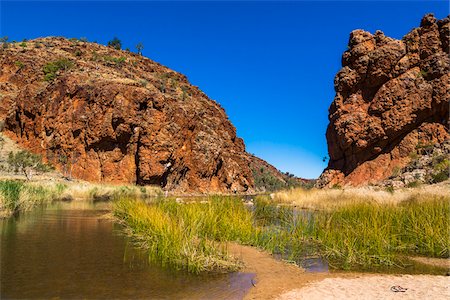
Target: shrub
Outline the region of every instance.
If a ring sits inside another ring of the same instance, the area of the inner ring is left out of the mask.
[[[34,172],[48,172],[50,169],[50,167],[42,163],[42,159],[40,155],[34,154],[25,150],[23,150],[15,153],[10,152],[7,161],[11,169],[12,169],[16,172],[22,172],[26,176],[27,180],[31,180]]]
[[[342,189],[342,186],[341,185],[336,183],[336,185],[335,183],[332,187],[332,189]]]
[[[390,193],[393,194],[395,190],[393,186],[387,186],[385,189],[385,191]]]
[[[449,175],[448,170],[444,170],[432,175],[432,182],[434,183],[438,183],[446,180],[449,179]]]
[[[0,43],[2,44],[2,48],[5,49],[9,47],[8,41],[8,37],[7,36],[3,36],[5,37],[0,38]]]
[[[73,62],[68,59],[64,58],[59,60],[47,63],[43,68],[43,71],[45,75],[44,80],[49,81],[50,81],[54,80],[57,76],[57,72],[61,70],[65,71],[73,67]]]
[[[20,61],[16,61],[15,64],[19,69],[19,70],[23,68],[24,67],[24,63]]]
[[[144,79],[142,80],[139,81],[139,82],[142,87],[146,87],[148,83],[148,81]]]
[[[110,47],[115,48],[113,49],[119,50],[121,49],[122,45],[121,41],[116,37],[115,36],[112,40],[108,41],[107,46]]]
[[[27,43],[25,42],[23,42],[18,45],[24,48],[28,47],[27,46]]]
[[[414,180],[416,181],[409,182],[407,185],[408,188],[415,188],[420,186],[420,182],[418,180]]]
[[[123,57],[116,57],[108,56],[104,56],[103,58],[105,62],[114,64],[120,66],[121,66],[126,62],[126,58],[122,56]]]

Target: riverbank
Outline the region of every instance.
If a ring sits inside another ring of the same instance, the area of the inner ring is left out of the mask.
[[[91,201],[95,202],[102,201],[112,201],[124,197],[128,197],[138,199],[143,199],[161,196],[163,193],[159,187],[149,186],[144,187],[132,185],[123,185],[97,184],[74,180],[70,181],[54,177],[49,181],[47,177],[36,176],[35,180],[29,181],[19,177],[13,177],[5,176],[0,179],[0,219],[9,217],[16,213],[30,210],[37,206],[59,201]]]
[[[264,196],[259,196],[252,200],[246,200],[235,197],[209,197],[184,201],[180,199],[166,199],[148,203],[125,199],[116,202],[113,211],[117,221],[124,225],[125,230],[147,248],[156,262],[193,272],[216,271],[229,271],[238,266],[229,257],[223,243],[234,242],[259,248],[279,257],[300,265],[303,259],[313,257],[325,259],[333,270],[345,270],[371,271],[407,268],[411,263],[410,256],[420,256],[440,258],[448,258],[450,246],[448,235],[450,212],[450,196],[429,194],[411,195],[403,201],[392,203],[382,203],[374,202],[362,197],[344,198],[339,202],[322,209],[300,209],[282,202],[278,202]],[[209,256],[208,261],[221,262],[207,268],[200,262]]]
[[[205,261],[209,262],[210,266],[217,267],[220,260],[212,260],[208,255],[217,250],[220,258],[230,256],[235,265],[224,260],[229,272],[238,269],[243,273],[255,275],[245,299],[303,299],[314,299],[315,296],[326,299],[329,295],[319,293],[332,289],[335,285],[343,287],[335,295],[356,299],[359,294],[349,295],[344,292],[348,289],[367,290],[368,300],[381,295],[385,296],[386,280],[394,285],[421,287],[412,296],[430,295],[422,291],[428,287],[437,290],[433,297],[440,300],[442,285],[434,285],[433,278],[441,278],[434,276],[424,277],[420,275],[405,276],[359,273],[364,270],[359,263],[335,264],[333,272],[310,273],[298,266],[305,254],[319,256],[329,259],[326,255],[327,243],[321,234],[326,233],[333,235],[337,224],[340,232],[350,233],[361,237],[368,237],[367,242],[373,244],[374,236],[370,235],[367,226],[377,220],[389,229],[382,234],[387,242],[386,247],[397,246],[387,253],[394,259],[418,255],[427,243],[417,243],[413,236],[422,237],[425,233],[431,236],[429,240],[438,245],[440,228],[445,227],[446,213],[449,200],[439,193],[416,193],[410,189],[408,196],[396,202],[382,197],[382,201],[374,201],[370,196],[353,198],[347,197],[352,190],[330,191],[301,191],[311,197],[321,197],[320,193],[336,193],[336,199],[330,197],[317,202],[315,208],[300,209],[298,203],[308,197],[297,199],[297,204],[267,196],[259,196],[252,199],[239,197],[223,197],[184,198],[166,197],[158,189],[127,186],[96,185],[77,182],[24,182],[19,194],[19,200],[28,195],[41,195],[39,199],[44,199],[48,193],[30,191],[51,190],[54,194],[53,201],[70,201],[74,204],[103,202],[110,208],[125,201],[131,207],[122,207],[122,215],[110,221],[119,221],[138,246],[149,250],[149,239],[148,228],[143,225],[142,213],[152,206],[166,222],[155,222],[161,230],[156,236],[159,243],[167,243],[172,257],[177,257],[176,247],[171,246],[173,232],[170,228],[183,233],[181,251],[189,250],[187,254],[200,254],[199,266],[208,266]],[[427,252],[427,257],[414,257],[415,261],[449,269],[448,260],[434,258],[435,254]],[[354,258],[365,242],[353,243],[352,252],[341,251],[341,259]],[[130,215],[142,228],[141,237],[130,231]],[[400,240],[390,239],[389,235],[395,235],[396,230],[402,230],[406,233]],[[396,269],[400,273],[409,271],[398,269],[396,265],[386,264],[384,270]],[[375,248],[368,247],[366,255],[378,255]],[[332,243],[338,250],[347,249],[344,244]],[[163,259],[167,253],[158,246],[157,251]],[[397,283],[397,278],[412,278],[412,281]],[[430,226],[411,227],[407,224],[418,223],[426,226],[428,221]],[[404,247],[405,243],[413,243],[420,248]],[[448,246],[448,240],[444,239],[441,250]],[[369,216],[377,218],[365,222],[359,218],[365,219]],[[338,270],[344,267],[351,268],[351,272]],[[205,251],[196,253],[198,244]],[[430,215],[442,216],[441,219],[431,218]],[[160,239],[167,230],[167,239]],[[380,262],[380,260],[369,260],[371,264]],[[410,223],[400,223],[407,219],[411,219]],[[150,214],[150,220],[159,220]],[[348,225],[354,231],[344,230]],[[135,206],[136,210],[132,214],[130,209]],[[194,263],[199,256],[192,256]],[[385,220],[397,220],[391,224]],[[165,267],[172,268],[167,261]],[[378,277],[373,283],[371,277]],[[352,225],[354,221],[361,226]],[[37,205],[46,203],[37,201]],[[319,207],[319,203],[328,205]],[[347,235],[341,239],[350,239]],[[423,269],[426,274],[431,271]],[[361,206],[363,199],[366,203]]]
[[[309,283],[305,287],[292,290],[284,293],[275,299],[282,300],[292,300],[305,299],[312,300],[335,299],[345,299],[349,300],[368,299],[378,300],[379,299],[428,299],[445,300],[450,298],[449,277],[445,276],[417,275],[400,275],[396,276],[388,275],[376,275],[358,274],[351,278],[338,277],[332,278],[327,278]]]

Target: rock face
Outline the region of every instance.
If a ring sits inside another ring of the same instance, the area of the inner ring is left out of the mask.
[[[374,34],[361,30],[355,30],[350,35],[348,50],[344,52],[342,59],[342,68],[335,77],[335,98],[329,109],[329,124],[326,134],[330,160],[327,168],[318,180],[318,186],[330,186],[336,184],[358,185],[377,182],[391,176],[394,169],[403,167],[411,161],[409,157],[418,145],[440,144],[450,137],[448,133],[450,87],[449,83],[449,41],[450,21],[449,17],[438,21],[430,13],[422,19],[420,26],[404,36],[401,41],[387,37],[379,30]]]
[[[228,119],[222,107],[188,82],[185,76],[139,55],[91,43],[61,38],[43,38],[21,43],[1,45],[0,62],[0,119],[4,121],[4,133],[29,150],[40,154],[63,172],[76,178],[99,182],[148,184],[157,184],[169,190],[207,192],[241,192],[250,191],[254,185],[249,158],[242,139],[238,138],[234,127]]]

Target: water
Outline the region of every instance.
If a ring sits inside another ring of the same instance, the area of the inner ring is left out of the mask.
[[[39,208],[11,219],[0,221],[1,242],[0,265],[0,298],[48,298],[125,299],[242,299],[252,285],[251,281],[255,274],[241,273],[196,276],[180,272],[170,271],[148,262],[145,253],[134,248],[126,237],[122,235],[119,227],[101,216],[107,213],[108,203],[89,204],[72,202],[73,203],[61,203],[45,208]]]

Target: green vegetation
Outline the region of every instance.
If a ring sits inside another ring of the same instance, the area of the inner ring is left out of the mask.
[[[5,36],[0,38],[0,43],[2,44],[2,48],[4,49],[7,49],[9,47],[8,40],[9,39],[8,36]]]
[[[112,40],[108,41],[107,46],[110,47],[111,47],[117,50],[121,50],[122,44],[120,40],[116,37],[115,36]]]
[[[253,209],[248,209],[240,199],[229,197],[218,198],[213,197],[201,202],[195,201],[185,204],[170,200],[146,204],[140,201],[120,200],[115,203],[114,216],[123,224],[130,235],[137,239],[140,245],[148,249],[150,259],[159,262],[163,265],[196,273],[206,271],[224,271],[235,270],[239,265],[227,255],[224,247],[225,242],[232,241],[261,248],[273,254],[278,254],[288,260],[297,261],[307,255],[320,255],[328,260],[331,266],[344,269],[361,268],[368,269],[379,266],[401,266],[405,256],[417,254],[436,257],[449,257],[450,245],[448,234],[450,218],[450,202],[448,197],[429,196],[422,197],[416,196],[397,205],[368,203],[361,198],[330,209],[317,211],[305,210],[295,211],[293,207],[270,201],[268,197],[257,197]]]
[[[42,162],[42,156],[34,154],[25,150],[23,150],[15,153],[13,152],[9,153],[7,162],[11,169],[15,172],[19,172],[25,175],[27,180],[31,180],[34,172],[47,172],[51,170],[51,167],[47,165]]]
[[[50,203],[60,197],[66,188],[66,186],[61,184],[49,185],[42,185],[13,180],[6,180],[4,181],[0,181],[0,212],[6,210],[10,213],[14,213],[18,211],[26,211],[40,204]]]
[[[385,189],[386,191],[392,194],[396,191],[395,190],[393,186],[387,186]]]
[[[19,69],[19,70],[23,68],[24,67],[24,63],[21,61],[16,61],[15,64]]]
[[[448,237],[448,232],[450,216],[450,199],[443,197],[424,200],[414,198],[399,205],[383,205],[363,203],[357,203],[339,208],[334,211],[317,215],[314,222],[314,236],[321,245],[323,255],[335,266],[346,269],[356,266],[368,268],[375,266],[402,264],[401,255],[418,254],[436,257],[449,257],[450,245]]]
[[[420,186],[421,184],[421,182],[417,180],[413,180],[415,181],[409,182],[406,186],[409,188],[415,188]]]
[[[104,56],[103,59],[106,63],[110,63],[114,64],[118,66],[122,66],[126,61],[126,58],[124,57],[120,57]]]
[[[139,83],[142,87],[146,87],[148,85],[148,81],[144,79],[143,79],[139,81]]]
[[[144,48],[144,47],[143,43],[139,42],[136,46],[137,52],[139,55],[142,55],[142,51]]]
[[[184,269],[190,272],[197,273],[206,271],[213,272],[234,271],[239,268],[239,262],[226,254],[226,248],[208,237],[220,239],[224,239],[231,236],[244,234],[246,230],[240,226],[245,223],[245,219],[234,223],[236,219],[232,217],[240,216],[239,211],[245,212],[237,206],[235,201],[228,204],[224,201],[211,205],[206,205],[199,203],[182,207],[174,201],[158,202],[152,205],[147,205],[143,202],[128,200],[122,200],[115,203],[114,216],[128,227],[129,232],[139,243],[143,247],[148,249],[149,259],[158,262],[162,265],[176,269]],[[235,215],[232,207],[238,208]],[[220,215],[219,212],[225,212],[229,214]],[[251,231],[251,221],[247,226]]]
[[[57,77],[57,73],[60,71],[65,71],[73,67],[74,66],[73,62],[68,59],[64,58],[59,60],[47,63],[43,68],[43,71],[45,75],[44,80],[47,81],[52,81]]]
[[[424,70],[420,70],[420,72],[418,72],[416,76],[417,78],[421,77],[423,78],[427,76],[428,74],[428,72]]]
[[[433,172],[431,180],[434,184],[435,183],[441,182],[447,180],[449,177],[450,160],[449,160],[447,155],[443,154],[441,155],[433,156],[432,163]]]
[[[23,42],[18,45],[24,48],[28,47],[27,46],[27,43],[25,42]]]
[[[19,205],[19,198],[20,192],[23,186],[23,182],[10,180],[5,180],[7,181],[0,181],[0,193],[3,199],[3,206],[8,209],[12,211],[15,211]]]

